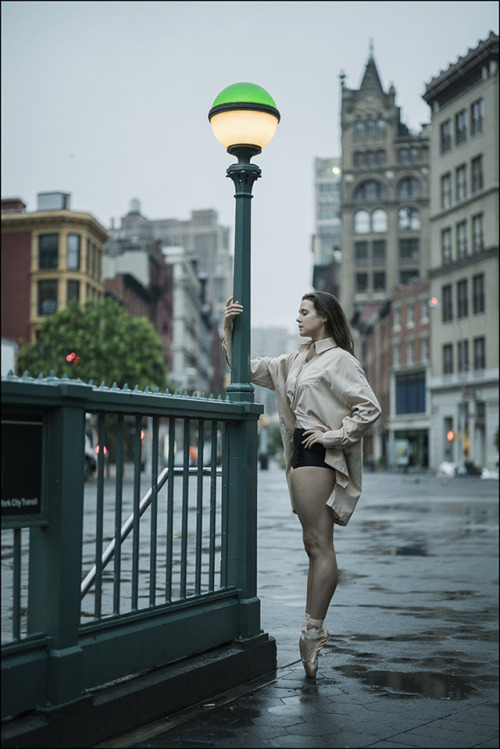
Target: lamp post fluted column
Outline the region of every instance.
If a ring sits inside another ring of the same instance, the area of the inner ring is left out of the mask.
[[[253,401],[253,387],[250,382],[250,331],[251,309],[251,204],[253,183],[261,176],[261,169],[256,165],[250,163],[250,157],[261,152],[260,147],[236,146],[227,150],[238,157],[238,163],[230,166],[227,170],[227,176],[234,182],[236,203],[235,212],[235,227],[233,292],[234,300],[243,304],[244,314],[236,318],[234,322],[232,352],[231,383],[227,388],[229,399],[235,401]]]

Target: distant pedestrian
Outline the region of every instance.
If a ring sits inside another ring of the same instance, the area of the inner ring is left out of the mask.
[[[305,616],[299,642],[300,652],[306,675],[314,679],[318,668],[318,654],[327,642],[329,635],[323,624],[338,581],[338,572],[333,540],[333,524],[347,525],[361,493],[362,479],[362,436],[381,414],[380,406],[353,351],[353,340],[346,316],[336,297],[326,292],[314,292],[303,295],[297,319],[300,337],[312,339],[301,345],[296,352],[271,358],[265,357],[253,359],[250,364],[251,382],[275,391],[286,462],[286,474],[293,512],[297,514],[302,526],[304,546],[309,559]],[[242,305],[231,296],[226,303],[224,315],[224,348],[227,361],[230,367],[233,320],[244,311]]]

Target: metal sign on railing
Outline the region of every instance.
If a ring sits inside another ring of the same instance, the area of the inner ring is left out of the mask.
[[[40,524],[44,517],[42,498],[42,421],[2,420],[1,437],[2,441],[1,464],[1,508],[2,524],[7,525],[15,525],[17,521],[22,521],[23,526]]]

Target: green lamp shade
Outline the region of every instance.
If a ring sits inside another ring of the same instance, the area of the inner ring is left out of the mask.
[[[227,87],[217,96],[209,113],[209,120],[216,139],[227,149],[232,146],[241,145],[247,145],[256,146],[262,149],[270,142],[275,135],[280,118],[280,114],[276,107],[275,102],[265,89],[257,85],[249,83],[238,83]]]

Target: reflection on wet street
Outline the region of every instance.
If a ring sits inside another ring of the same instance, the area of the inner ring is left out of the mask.
[[[497,685],[498,625],[498,483],[471,479],[458,479],[443,486],[432,476],[365,474],[363,495],[347,528],[335,528],[335,544],[339,568],[339,584],[325,623],[332,636],[324,651],[318,683],[339,673],[389,697],[410,695],[462,701],[475,692],[480,681],[481,687]],[[264,629],[277,638],[279,664],[289,664],[297,659],[295,636],[303,615],[307,567],[298,521],[289,515],[288,498],[276,489],[280,476],[260,473],[259,518],[260,574],[259,585]],[[277,595],[282,605],[276,608]]]

